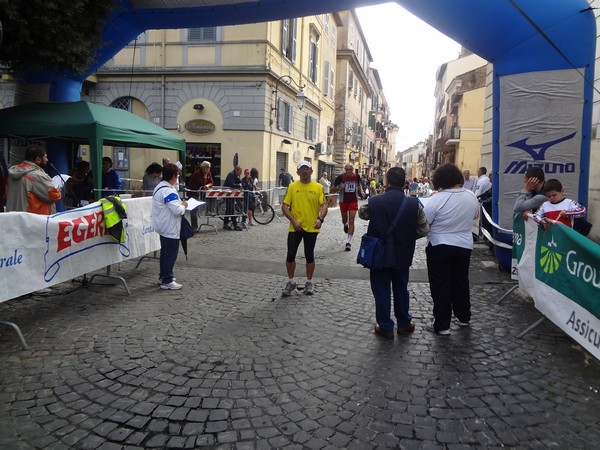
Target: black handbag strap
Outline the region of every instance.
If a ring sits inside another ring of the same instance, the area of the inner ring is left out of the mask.
[[[404,196],[403,200],[398,210],[392,223],[389,227],[384,237],[385,238],[389,237],[397,224],[404,210],[407,203],[407,198],[408,197]]]

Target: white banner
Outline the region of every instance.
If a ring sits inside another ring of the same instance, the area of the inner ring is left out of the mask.
[[[538,310],[598,359],[600,358],[600,247],[592,241],[584,238],[576,232],[561,224],[552,225],[546,232],[541,231],[533,220],[529,219],[525,223],[524,242],[518,242],[522,247],[522,254],[518,262],[519,287],[531,295]],[[516,220],[522,220],[519,216]]]
[[[0,229],[2,233],[2,239],[0,243],[0,302],[4,301],[57,284],[121,261],[142,256],[160,248],[159,236],[154,231],[151,224],[151,197],[124,200],[128,217],[124,221],[126,240],[122,243],[115,242],[105,231],[104,216],[99,202],[77,209],[48,216],[16,212],[0,213]]]
[[[580,168],[581,136],[584,99],[584,79],[576,69],[554,71],[532,72],[500,77],[499,166],[499,211],[498,224],[504,228],[511,228],[514,203],[518,193],[523,188],[525,170],[531,166],[540,166],[544,171],[547,179],[556,178],[560,180],[569,198],[577,199]]]

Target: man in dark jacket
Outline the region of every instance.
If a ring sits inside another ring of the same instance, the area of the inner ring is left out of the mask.
[[[384,194],[369,198],[368,213],[370,220],[367,235],[386,239],[385,252],[385,267],[379,270],[370,269],[370,276],[371,288],[375,299],[376,313],[376,323],[374,329],[376,334],[388,339],[394,339],[394,322],[391,318],[391,295],[393,290],[394,315],[397,321],[397,335],[412,333],[415,327],[409,312],[409,294],[407,289],[409,274],[409,268],[412,263],[416,240],[427,235],[428,231],[428,225],[422,208],[417,198],[406,197],[403,190],[405,182],[405,171],[399,167],[393,167],[386,173],[386,189]],[[402,212],[395,226],[387,238],[386,235],[405,199],[406,203]],[[359,217],[364,218],[363,211]]]

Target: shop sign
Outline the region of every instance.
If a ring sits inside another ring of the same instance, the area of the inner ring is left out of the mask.
[[[215,131],[216,127],[212,122],[202,119],[195,119],[186,122],[184,126],[185,130],[191,133],[199,135],[207,135],[211,134]]]

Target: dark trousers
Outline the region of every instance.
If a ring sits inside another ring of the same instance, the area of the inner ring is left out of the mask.
[[[469,282],[469,270],[471,250],[465,248],[441,244],[433,247],[430,243],[426,248],[427,266],[431,295],[433,300],[434,328],[437,331],[449,329],[453,313],[460,322],[469,322],[471,318],[471,312]]]
[[[394,332],[394,322],[391,318],[391,314],[392,292],[393,296],[394,314],[397,320],[398,327],[403,328],[407,327],[413,318],[409,313],[409,294],[407,288],[409,276],[409,269],[388,269],[378,270],[370,270],[370,282],[373,295],[375,299],[376,315],[376,322],[384,332]]]
[[[167,284],[173,281],[173,269],[178,255],[179,245],[179,239],[174,239],[160,236],[161,248],[159,265],[160,269],[159,277],[162,281],[163,284]]]

